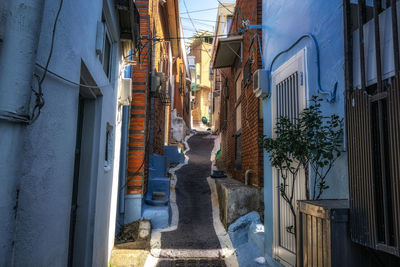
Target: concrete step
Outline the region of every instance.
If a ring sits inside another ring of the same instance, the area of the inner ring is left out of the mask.
[[[167,157],[169,162],[172,163],[181,164],[179,163],[184,163],[185,159],[184,154],[179,152],[179,147],[177,146],[165,146],[164,149],[164,153]]]

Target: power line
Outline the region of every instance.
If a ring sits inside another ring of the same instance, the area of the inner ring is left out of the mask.
[[[201,25],[205,27],[214,28],[214,25],[209,24],[202,22],[198,22],[198,21],[195,23]],[[186,22],[188,21],[183,21],[183,23],[182,24],[188,23]]]
[[[220,0],[217,0],[219,4],[220,4],[229,12],[233,15],[233,12],[226,7]]]
[[[188,13],[188,16],[192,24],[194,29],[195,29],[197,33],[199,33],[197,29],[194,24],[193,20],[192,20],[190,15]],[[186,11],[188,11],[186,3],[186,1],[184,0],[183,1]],[[206,46],[205,48],[204,44],[202,40],[201,43],[204,49],[206,49]],[[210,58],[210,59],[212,58],[209,52],[207,51],[206,51],[208,55]]]
[[[92,88],[92,89],[96,88],[100,88],[104,87],[112,85],[111,84],[111,82],[105,85],[100,86],[92,85],[87,85],[78,83],[70,80],[50,70],[47,70],[47,72],[60,79],[66,82],[74,85],[83,87],[88,88]],[[43,70],[45,70],[45,67],[39,64],[40,63],[35,63],[36,66]]]
[[[188,11],[187,7],[186,10],[186,12],[182,12],[179,14],[184,14],[195,13],[207,11],[218,9],[218,7],[214,8],[204,9],[200,10]]]
[[[44,72],[41,78],[40,79],[37,75],[36,77],[38,81],[38,89],[37,91],[32,88],[32,90],[34,93],[36,97],[36,102],[33,108],[29,124],[31,124],[36,121],[36,119],[40,116],[41,110],[45,104],[45,101],[43,97],[43,92],[42,85],[46,77],[48,70],[49,65],[52,57],[54,46],[55,35],[57,26],[58,19],[62,9],[64,0],[60,0],[59,6],[58,9],[56,16],[54,20],[52,32],[50,49],[46,64],[44,68]]]
[[[199,21],[210,22],[217,23],[217,22],[222,24],[226,22],[219,21],[211,20],[200,19],[192,18],[192,20]],[[189,18],[187,17],[180,17],[181,19],[185,19],[189,20]]]
[[[222,34],[220,35],[206,35],[187,37],[174,37],[156,38],[142,38],[139,40],[150,40],[155,41],[168,40],[172,40],[189,39],[198,39],[207,38],[226,37],[228,36],[228,34]],[[229,37],[230,36],[235,36],[239,34],[236,32],[234,33],[229,33]]]

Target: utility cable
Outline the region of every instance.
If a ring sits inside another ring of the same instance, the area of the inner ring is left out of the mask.
[[[189,39],[187,40],[196,39],[200,39],[210,37],[208,38],[226,37],[229,35],[230,36],[235,36],[239,34],[240,33],[237,32],[233,33],[216,35],[206,35],[187,37],[174,37],[156,38],[142,38],[139,40],[174,40]]]
[[[217,0],[218,3],[223,6],[226,10],[232,14],[234,13],[226,7],[220,0]]]
[[[41,110],[45,104],[45,101],[43,97],[43,92],[42,85],[46,77],[48,70],[49,65],[52,57],[54,46],[55,36],[60,13],[62,9],[64,0],[60,0],[60,2],[56,16],[53,25],[53,26],[50,49],[48,57],[44,68],[44,72],[41,78],[40,79],[37,75],[36,77],[38,81],[38,88],[37,92],[32,86],[32,91],[33,91],[36,97],[36,99],[34,107],[30,116],[29,123],[30,124],[34,123],[40,115],[41,111]]]
[[[224,24],[225,22],[218,21],[214,20],[210,20],[202,19],[192,18],[192,20],[197,21],[210,22],[217,23],[217,22],[221,24]],[[185,17],[180,17],[181,19],[185,19],[189,20],[191,18]]]
[[[330,98],[329,99],[328,101],[333,104],[336,100],[336,93],[338,82],[335,83],[334,88],[330,91],[323,90],[321,86],[320,61],[320,54],[318,42],[312,34],[308,33],[303,35],[294,42],[290,47],[285,50],[282,51],[275,56],[271,62],[269,70],[272,72],[272,68],[277,59],[283,54],[287,53],[289,51],[295,47],[298,43],[304,39],[308,38],[311,39],[316,50],[317,72],[317,78],[318,92],[321,94],[328,94]]]
[[[73,85],[79,86],[82,87],[94,89],[97,88],[101,88],[109,86],[114,82],[116,81],[114,80],[107,84],[101,86],[91,85],[81,84],[70,80],[48,69],[47,72],[52,75],[64,81]],[[36,63],[36,66],[43,70],[46,68],[38,63]]]
[[[199,34],[199,32],[194,24],[193,20],[192,20],[190,15],[188,13],[188,16],[192,24],[194,29],[196,30],[197,34]],[[210,58],[211,60],[212,58],[210,54],[205,46],[203,42],[203,40],[201,40],[201,44],[206,51],[207,53]],[[186,1],[184,0],[183,1],[186,11],[188,11],[186,3]]]
[[[218,9],[218,7],[214,8],[211,8],[199,10],[188,11],[187,7],[186,10],[186,12],[182,12],[179,14],[184,14],[197,13],[207,11]]]

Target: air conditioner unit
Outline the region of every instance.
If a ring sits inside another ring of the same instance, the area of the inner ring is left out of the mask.
[[[160,77],[160,86],[158,92],[159,94],[163,94],[164,96],[167,92],[167,75],[166,77],[165,73],[161,72],[157,72],[156,75]]]
[[[151,79],[151,92],[154,93],[158,92],[159,88],[161,85],[161,78],[156,72],[156,74],[152,74]]]
[[[118,100],[119,104],[125,106],[129,106],[131,102],[132,98],[132,80],[129,78],[120,78],[119,81],[119,95]]]
[[[253,77],[253,90],[256,97],[268,97],[269,91],[269,71],[264,69],[259,69],[254,72]]]

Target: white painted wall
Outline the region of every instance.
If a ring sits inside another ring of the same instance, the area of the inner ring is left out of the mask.
[[[22,173],[16,225],[16,235],[13,259],[16,266],[66,266],[68,255],[69,228],[74,165],[79,88],[49,74],[43,84],[44,96],[46,103],[38,120],[32,125],[25,128],[24,151],[20,158]],[[96,144],[98,150],[97,161],[98,168],[93,174],[97,181],[97,191],[92,193],[95,197],[90,200],[95,202],[95,215],[93,241],[93,266],[106,266],[114,240],[116,204],[117,204],[120,139],[121,124],[117,119],[117,91],[118,61],[121,59],[118,42],[114,46],[113,76],[110,83],[95,52],[96,32],[97,22],[101,20],[103,5],[103,0],[70,0],[64,2],[57,27],[53,56],[48,69],[76,83],[80,83],[80,67],[83,60],[100,89],[103,95],[100,99],[101,105],[99,117],[101,131],[96,133],[100,142]],[[60,0],[46,1],[38,51],[37,62],[44,66],[50,46],[52,27]],[[114,127],[114,161],[110,170],[104,170],[105,135],[107,122]],[[115,34],[114,38],[118,39],[117,23],[112,0],[104,0],[111,11],[110,22]]]

